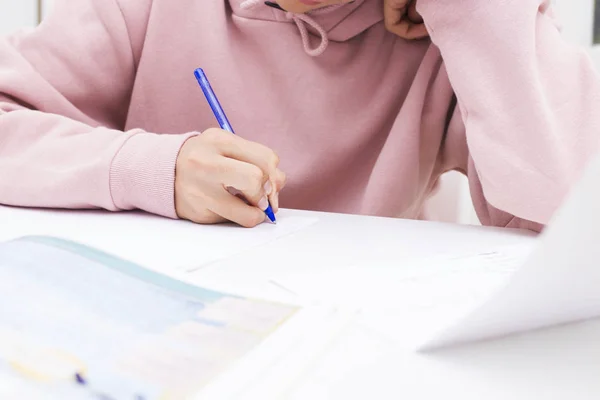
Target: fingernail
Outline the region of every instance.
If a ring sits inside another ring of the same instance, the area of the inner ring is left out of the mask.
[[[270,182],[271,181],[267,181],[264,186],[264,190],[265,190],[267,196],[271,194],[272,190],[272,186]]]
[[[264,197],[258,202],[258,206],[261,210],[265,210],[267,209],[269,204],[267,199],[268,198]]]

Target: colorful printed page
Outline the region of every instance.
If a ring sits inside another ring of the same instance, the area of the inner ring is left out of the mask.
[[[10,382],[0,387],[0,397],[5,398],[9,390],[19,390],[18,398],[97,399],[184,399],[197,393],[273,335],[300,311],[300,307],[238,297],[191,286],[105,254],[67,241],[41,237],[30,237],[0,244],[0,292],[3,296],[0,311],[0,382]]]

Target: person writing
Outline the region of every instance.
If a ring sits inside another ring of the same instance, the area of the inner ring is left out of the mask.
[[[443,173],[456,169],[468,175],[474,204],[483,224],[541,230],[598,149],[600,128],[600,79],[585,51],[563,40],[548,1],[418,0],[281,0],[274,2],[247,0],[178,1],[160,0],[59,0],[51,14],[33,31],[14,34],[0,41],[0,204],[26,207],[132,209],[206,224],[231,221],[249,228],[263,222],[265,205],[370,215],[421,219],[423,205]],[[199,67],[205,69],[238,135],[215,128],[216,120],[194,81],[193,71]]]

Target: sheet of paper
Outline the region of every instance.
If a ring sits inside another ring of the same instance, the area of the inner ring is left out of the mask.
[[[396,268],[415,259],[424,259],[432,257],[446,257],[492,251],[505,246],[518,245],[526,241],[531,242],[535,241],[535,235],[528,231],[483,227],[389,218],[370,218],[339,215],[327,215],[317,229],[312,229],[310,238],[301,242],[306,248],[315,251],[298,251],[298,244],[293,241],[287,241],[276,248],[277,252],[284,245],[284,251],[298,253],[293,257],[287,257],[286,263],[277,262],[273,265],[275,274],[280,269],[309,271],[319,274],[321,270],[334,266],[371,267],[384,267]]]
[[[324,268],[317,273],[313,271],[280,274],[272,279],[274,283],[303,298],[360,310],[359,322],[409,348],[417,346],[424,336],[454,321],[467,311],[478,305],[506,282],[531,252],[532,243],[527,241],[522,245],[506,246],[487,252],[424,259],[417,259],[395,267],[373,265],[368,267]]]
[[[441,330],[421,344],[421,349],[426,350],[517,333],[600,317],[600,246],[598,242],[600,235],[600,157],[595,159],[542,236],[532,254],[504,286],[479,307],[451,325]]]
[[[388,309],[409,308],[426,308],[449,302],[461,302],[461,298],[477,298],[490,293],[490,287],[496,287],[504,282],[530,252],[530,245],[507,247],[496,251],[448,257],[433,257],[425,260],[417,259],[395,267],[365,266],[357,266],[325,268],[319,271],[284,273],[272,278],[273,282],[303,297],[361,308],[384,308]]]
[[[304,229],[319,221],[315,218],[287,216],[285,209],[278,216],[278,225],[266,223],[251,230],[232,225],[203,226],[184,221],[172,220],[137,212],[123,213],[113,213],[97,211],[52,211],[9,208],[0,206],[0,218],[3,222],[0,228],[0,241],[30,235],[47,235],[80,242],[126,259],[152,269],[171,274],[194,270],[210,263],[235,255],[252,248],[265,245]]]

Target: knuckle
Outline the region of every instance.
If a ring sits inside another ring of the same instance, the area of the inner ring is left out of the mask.
[[[202,133],[202,137],[206,139],[211,140],[215,139],[216,137],[220,135],[219,129],[215,128],[209,128]]]
[[[248,180],[252,188],[257,189],[261,188],[264,184],[266,180],[265,175],[261,169],[255,166],[251,166],[253,167],[249,170],[248,176]]]
[[[269,163],[270,167],[274,169],[277,168],[280,162],[280,159],[278,155],[273,151],[271,151],[271,153],[269,156]]]
[[[207,130],[203,134],[207,140],[214,144],[221,145],[229,143],[233,135],[229,134],[229,133],[217,128],[211,128]]]
[[[283,187],[287,182],[287,176],[285,172],[281,172],[280,175],[280,186]]]
[[[287,176],[286,175],[283,171],[279,170],[277,170],[274,181],[276,191],[280,191],[285,185],[287,180]]]

